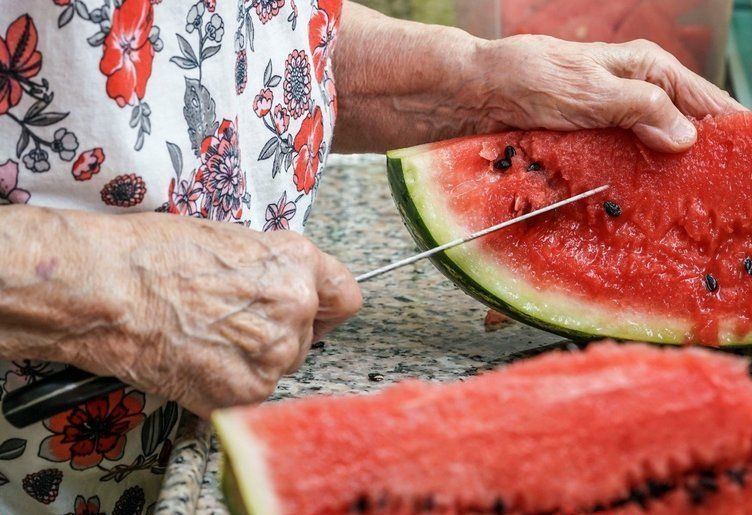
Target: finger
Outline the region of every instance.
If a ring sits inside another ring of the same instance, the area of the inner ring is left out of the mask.
[[[315,320],[329,322],[340,323],[357,313],[362,306],[362,297],[360,289],[355,279],[347,268],[332,256],[322,252],[317,272],[317,289],[319,297],[319,308]]]
[[[674,60],[673,66],[667,74],[667,80],[671,82],[674,93],[674,101],[679,109],[686,114],[699,118],[709,115],[716,116],[735,112],[748,111],[745,107],[730,96],[728,92],[724,91],[702,77],[681,65],[678,61]]]
[[[623,78],[644,80],[660,87],[666,91],[677,106],[684,114],[700,118],[710,115],[719,115],[739,111],[747,111],[745,107],[732,98],[728,93],[686,67],[674,56],[656,44],[646,40],[639,40],[615,46],[616,50],[609,68],[614,73]]]
[[[306,330],[301,333],[299,343],[299,351],[297,357],[285,372],[287,374],[291,374],[297,371],[304,363],[315,337],[315,323],[312,323]]]
[[[605,107],[610,111],[607,115],[613,125],[633,130],[637,137],[650,148],[665,152],[678,152],[686,150],[694,144],[697,138],[696,128],[680,111],[674,104],[668,94],[661,88],[645,81],[628,79],[614,79],[610,85],[615,101]]]
[[[328,320],[318,320],[314,322],[313,329],[313,342],[319,342],[333,330],[344,321]]]

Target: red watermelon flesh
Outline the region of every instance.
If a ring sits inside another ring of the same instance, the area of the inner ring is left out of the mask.
[[[219,412],[214,420],[228,458],[227,475],[234,512],[270,515],[335,515],[351,513],[534,514],[601,513],[696,514],[752,514],[752,382],[747,375],[747,361],[697,349],[663,350],[640,345],[621,346],[605,343],[576,354],[553,353],[463,382],[444,385],[407,382],[371,396],[325,397]]]
[[[428,234],[439,244],[607,183],[609,191],[483,238],[478,243],[446,253],[452,265],[474,281],[475,294],[489,306],[566,335],[575,334],[672,343],[745,344],[752,339],[752,223],[752,114],[742,113],[697,121],[698,143],[684,154],[663,154],[646,149],[630,131],[617,129],[570,132],[531,131],[465,138],[389,153],[391,169],[396,162],[405,177],[390,177],[407,224],[419,241]],[[503,158],[507,145],[517,151],[505,172],[494,168]],[[605,200],[619,205],[621,215],[611,217],[604,207]],[[404,198],[417,206],[417,213],[405,209]],[[408,190],[400,190],[399,181],[407,181]]]

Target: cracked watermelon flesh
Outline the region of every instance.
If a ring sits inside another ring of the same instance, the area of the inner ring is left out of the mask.
[[[266,515],[333,515],[358,513],[519,514],[623,513],[752,515],[752,387],[745,360],[698,348],[676,349],[603,343],[577,354],[552,353],[462,382],[446,384],[406,382],[369,396],[322,397],[221,411],[213,417],[225,453],[224,488],[232,513]]]
[[[596,187],[611,184],[606,192],[443,253],[434,261],[445,274],[478,300],[523,322],[570,337],[592,339],[601,337],[672,344],[745,345],[752,341],[752,278],[744,263],[752,254],[752,115],[743,113],[696,122],[700,139],[692,149],[676,156],[647,150],[630,131],[615,129],[564,133],[549,131],[515,132],[465,138],[391,152],[387,157],[391,187],[405,222],[421,248],[426,249]],[[507,145],[516,149],[510,170],[496,171],[494,164],[504,157]],[[618,204],[622,216],[610,217],[602,206],[606,200]],[[527,171],[534,162],[541,171]],[[709,291],[713,278],[719,289]]]

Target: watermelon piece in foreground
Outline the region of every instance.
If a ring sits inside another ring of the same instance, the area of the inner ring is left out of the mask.
[[[592,339],[601,337],[672,344],[745,345],[752,341],[752,114],[742,113],[696,122],[700,139],[692,149],[677,156],[650,151],[629,131],[616,129],[570,132],[532,131],[463,138],[388,153],[389,178],[393,194],[408,228],[422,249],[427,249],[601,185],[610,184],[609,191],[448,251],[433,261],[453,281],[478,300],[521,321],[570,337]]]
[[[601,512],[611,514],[752,515],[752,385],[745,360],[698,348],[677,349],[607,343],[593,346],[583,353],[552,353],[459,383],[445,384],[406,382],[369,396],[323,397],[220,411],[213,418],[226,456],[224,482],[227,502],[234,514],[281,515],[340,515],[356,513],[409,514],[564,514]]]

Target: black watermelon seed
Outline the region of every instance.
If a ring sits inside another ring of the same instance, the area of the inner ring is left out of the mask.
[[[431,494],[424,499],[423,500],[420,509],[424,511],[432,511],[436,508],[436,504],[433,496]]]
[[[705,489],[703,489],[698,483],[693,485],[689,485],[686,487],[688,496],[691,503],[696,506],[702,504],[706,497]]]
[[[544,168],[543,167],[539,162],[533,162],[528,166],[527,170],[532,172],[536,171],[540,171]]]
[[[383,374],[377,373],[369,373],[367,378],[371,381],[376,382],[380,382],[384,380],[384,378]]]
[[[619,499],[613,502],[610,506],[610,508],[620,508],[628,504],[632,500],[628,497],[624,497],[626,498]]]
[[[670,492],[674,487],[669,483],[665,483],[651,480],[647,482],[647,487],[649,496],[653,498],[659,498]]]
[[[512,165],[510,160],[508,159],[503,159],[496,161],[494,164],[494,168],[497,170],[501,171],[505,171],[509,169]]]
[[[743,261],[743,265],[745,270],[748,275],[752,276],[752,258],[748,257]]]
[[[363,513],[367,512],[370,508],[370,503],[369,498],[364,495],[359,497],[353,502],[351,511],[358,513]]]
[[[647,507],[647,497],[646,493],[639,489],[634,489],[630,490],[629,501],[637,504],[644,509]]]
[[[711,274],[707,274],[705,277],[705,282],[706,288],[709,292],[713,293],[719,290],[719,285],[717,279]]]
[[[492,513],[496,515],[504,515],[506,512],[506,506],[504,502],[501,498],[497,498],[494,503],[492,507]]]
[[[614,217],[619,217],[622,213],[621,209],[619,205],[611,201],[606,201],[608,202],[604,202],[603,207],[605,211],[609,216]]]
[[[314,342],[311,346],[312,349],[323,349],[325,346],[325,342],[323,341],[317,341],[319,342]]]
[[[512,146],[507,146],[505,149],[505,156],[507,160],[511,161],[512,157],[516,156],[516,149]]]
[[[708,491],[712,492],[716,492],[718,489],[718,485],[716,476],[713,471],[704,471],[700,474],[699,481],[699,486]]]
[[[746,482],[745,477],[747,472],[743,469],[730,469],[726,471],[726,473],[730,480],[739,485],[744,486]]]

